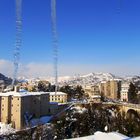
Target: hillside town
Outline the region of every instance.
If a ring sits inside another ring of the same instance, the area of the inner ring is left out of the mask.
[[[109,1],[101,0],[17,0],[0,0],[0,81],[0,140],[140,140],[140,67],[139,65],[140,57],[139,53],[140,49],[139,35],[140,31],[140,1],[124,0]]]
[[[104,73],[99,76],[95,74],[92,78],[90,73],[90,80],[86,81],[84,78],[84,82],[89,82],[90,84],[85,86],[83,83],[78,85],[68,85],[69,81],[61,82],[57,94],[55,91],[55,85],[47,80],[42,80],[38,78],[36,79],[20,79],[16,81],[17,85],[12,89],[11,85],[5,84],[8,78],[1,74],[2,75],[0,80],[3,81],[1,85],[0,102],[1,111],[0,114],[0,119],[1,123],[7,125],[11,124],[11,128],[17,131],[23,131],[24,129],[36,127],[40,125],[44,125],[49,122],[58,124],[56,120],[60,120],[64,123],[63,116],[64,118],[67,113],[71,116],[65,118],[69,118],[70,123],[72,119],[80,120],[77,117],[71,118],[73,116],[69,110],[78,111],[77,113],[84,114],[92,108],[89,106],[95,106],[92,109],[98,105],[100,105],[101,108],[97,110],[100,111],[103,106],[106,110],[111,109],[113,113],[118,113],[120,109],[124,108],[124,113],[126,109],[125,106],[130,108],[134,106],[136,110],[136,105],[140,109],[139,103],[140,99],[139,90],[139,78],[130,79],[116,78],[106,76],[106,79],[101,80],[104,75],[109,75]],[[134,115],[136,113],[130,112],[130,115]],[[70,138],[73,136],[65,137],[64,133],[63,136],[66,138]],[[107,111],[104,117],[108,117]],[[107,122],[103,125],[108,127]],[[131,136],[127,134],[123,132],[124,135]],[[110,132],[107,127],[106,131]],[[98,123],[98,127],[102,125]],[[114,129],[109,126],[112,131]],[[88,79],[89,74],[85,79]],[[114,117],[112,115],[111,121]],[[82,124],[86,123],[84,120]],[[91,81],[94,79],[93,84]],[[98,113],[98,119],[100,118]],[[140,134],[139,130],[137,133]],[[138,114],[140,112],[136,111]],[[95,126],[97,124],[92,124]],[[63,127],[59,128],[60,129],[64,128]],[[96,132],[96,127],[94,131]],[[73,137],[78,137],[74,135]],[[86,133],[89,135],[89,132]],[[138,116],[136,115],[134,118]],[[96,114],[96,112],[93,113]]]
[[[100,73],[94,74],[92,73],[88,75],[75,78],[70,78],[66,80],[65,81],[65,77],[59,81],[59,90],[62,91],[66,92],[68,96],[68,101],[71,101],[73,96],[73,99],[82,99],[82,97],[88,99],[88,101],[95,101],[99,101],[104,98],[104,101],[108,99],[114,101],[120,101],[134,103],[138,104],[139,103],[140,85],[140,77],[129,77],[123,78],[115,76],[111,74],[105,73]],[[52,81],[46,80],[40,78],[32,79],[27,79],[23,78],[22,80],[21,78],[17,81],[20,88],[20,89],[24,91],[35,92],[41,91],[48,92],[54,92],[55,90],[55,86]],[[2,82],[0,85],[1,89],[1,92],[4,92],[8,90],[8,87],[10,90],[10,84],[8,85],[6,84],[7,80],[4,75],[0,74],[2,75],[0,76],[5,78],[0,78]],[[79,86],[79,95],[76,96],[77,93],[76,88],[78,88]],[[52,93],[50,98],[53,103],[53,95]],[[74,94],[74,90],[76,91]],[[66,101],[67,100],[63,101],[66,102]],[[55,102],[55,97],[54,100]]]

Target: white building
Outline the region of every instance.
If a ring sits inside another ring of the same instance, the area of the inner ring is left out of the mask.
[[[129,95],[130,95],[129,91],[130,87],[130,83],[122,83],[121,88],[121,101],[123,101],[128,102],[129,100]]]

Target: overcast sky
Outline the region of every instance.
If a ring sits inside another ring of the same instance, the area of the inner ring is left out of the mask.
[[[125,75],[140,74],[140,54],[139,56],[140,48],[140,0],[57,0],[57,26],[59,38],[59,75],[66,75],[85,74],[91,72],[110,72],[119,75]],[[53,58],[51,32],[51,23],[50,0],[23,0],[23,42],[21,50],[21,67],[19,73],[20,77],[21,75],[33,77],[36,76],[53,76]],[[14,0],[1,0],[0,3],[0,72],[8,75],[12,75],[12,71],[13,51],[15,39],[15,5]]]

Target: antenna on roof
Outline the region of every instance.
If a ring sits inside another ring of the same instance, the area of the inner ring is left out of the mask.
[[[22,43],[22,15],[21,17],[22,13],[22,0],[16,0],[16,39],[15,43],[14,56],[14,71],[12,85],[13,87],[15,84],[15,82],[17,78],[17,76],[19,65],[20,54],[20,50]]]
[[[55,84],[55,93],[57,93],[58,87],[58,39],[57,32],[56,17],[56,0],[51,0],[51,15],[52,29],[52,36],[53,46],[53,50],[54,64],[54,70]]]

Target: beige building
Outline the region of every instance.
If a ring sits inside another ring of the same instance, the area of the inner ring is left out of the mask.
[[[89,96],[90,101],[96,102],[100,102],[101,98],[100,94],[101,96],[100,92],[100,88],[99,85],[91,85],[89,86],[85,86],[84,88],[85,94]]]
[[[0,122],[6,123],[7,124],[12,123],[12,125],[15,129],[19,130],[24,128],[30,125],[30,123],[29,123],[31,118],[38,118],[43,116],[48,115],[49,107],[49,95],[48,93],[40,92],[8,92],[6,93],[0,93]]]
[[[100,88],[101,92],[101,96],[102,95],[108,98],[113,99],[118,99],[119,98],[120,86],[120,82],[116,80],[109,80],[111,81],[106,81],[102,82]]]
[[[58,93],[52,92],[50,92],[50,102],[55,102],[62,103],[66,103],[67,101],[67,94],[62,92],[56,92]]]

